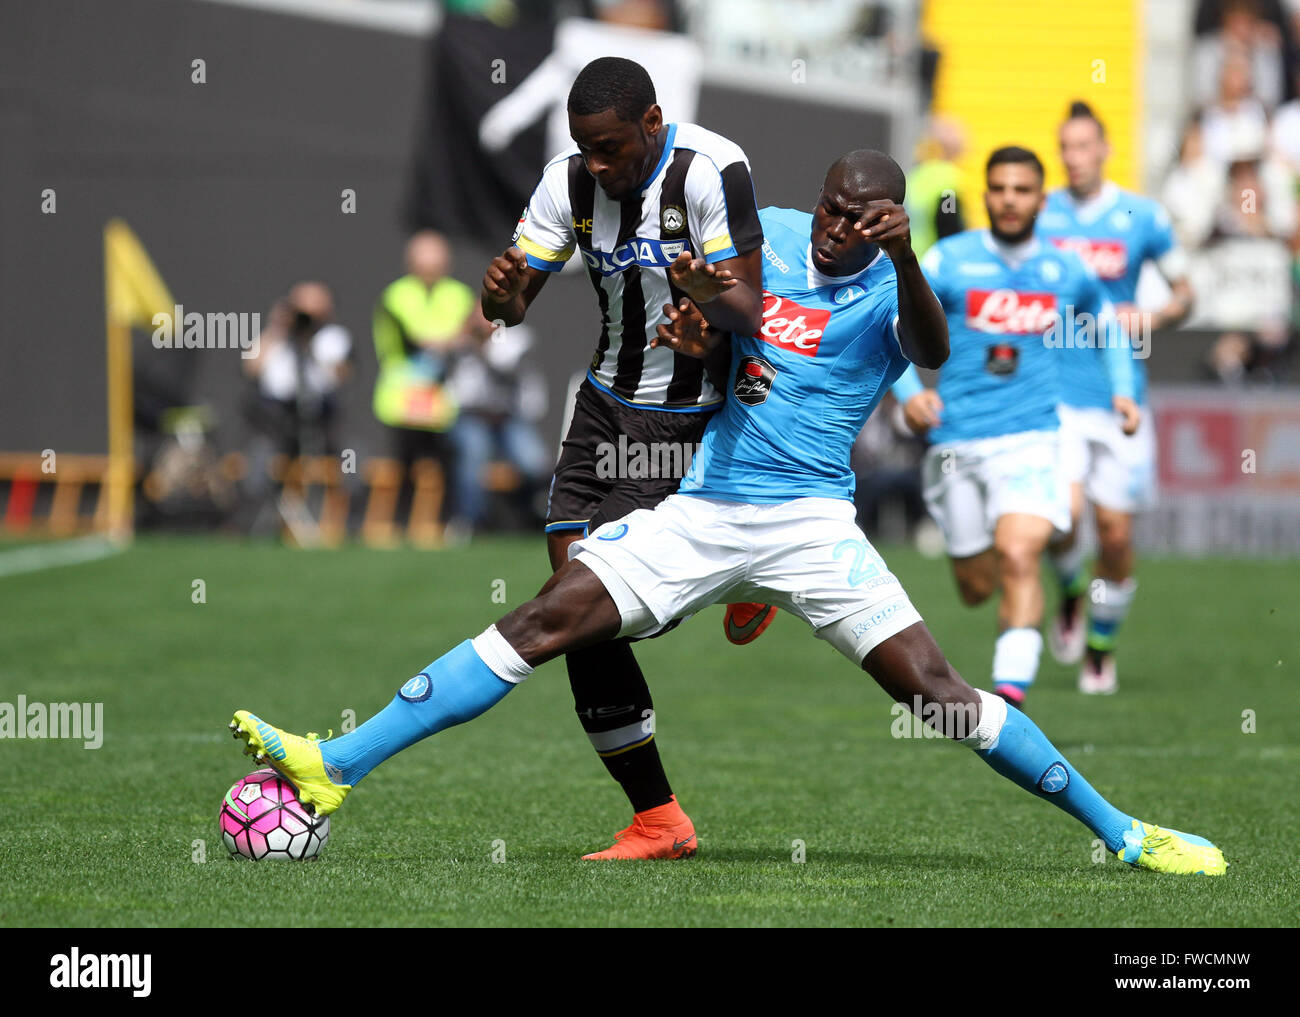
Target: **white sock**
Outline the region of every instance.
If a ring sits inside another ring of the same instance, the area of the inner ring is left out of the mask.
[[[979,724],[974,732],[966,738],[961,740],[962,744],[978,751],[986,751],[996,746],[1007,715],[1007,704],[1003,698],[980,689],[975,689],[981,700],[981,708]]]
[[[1035,680],[1044,641],[1038,628],[1010,628],[1002,633],[996,642],[993,663],[993,684],[1010,684],[1026,688]]]
[[[532,674],[534,669],[525,663],[515,650],[493,625],[472,640],[474,650],[487,666],[500,678],[513,684],[518,684]]]

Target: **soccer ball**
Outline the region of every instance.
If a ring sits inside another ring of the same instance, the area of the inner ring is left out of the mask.
[[[308,812],[298,798],[293,786],[272,769],[264,767],[238,780],[227,792],[219,813],[219,828],[222,840],[233,856],[253,859],[305,860],[316,858],[329,836],[329,817],[318,818]]]

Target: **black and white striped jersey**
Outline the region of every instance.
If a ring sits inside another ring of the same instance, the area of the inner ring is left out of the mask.
[[[759,248],[763,240],[749,164],[740,146],[695,124],[669,124],[662,157],[640,194],[619,203],[607,197],[587,170],[576,146],[553,159],[547,166],[516,231],[515,241],[535,269],[557,272],[575,251],[580,252],[597,295],[603,322],[588,378],[625,403],[650,409],[689,411],[715,408],[725,398],[709,383],[700,360],[648,345],[666,303],[676,303],[682,295],[667,278],[666,267],[687,250],[713,264]]]

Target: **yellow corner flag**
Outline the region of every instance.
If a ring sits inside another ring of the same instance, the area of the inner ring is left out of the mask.
[[[112,219],[104,227],[105,305],[106,309],[109,464],[106,482],[108,493],[108,533],[116,539],[128,540],[133,530],[134,484],[134,440],[132,355],[130,333],[132,327],[152,326],[155,314],[173,314],[174,301],[138,238],[122,220]]]

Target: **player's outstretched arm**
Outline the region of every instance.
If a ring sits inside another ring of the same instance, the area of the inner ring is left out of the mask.
[[[517,325],[523,320],[528,308],[551,274],[528,266],[526,256],[520,248],[513,246],[492,260],[485,271],[480,297],[480,305],[485,318],[491,322],[500,321],[507,326]]]
[[[678,307],[668,304],[663,305],[663,313],[669,322],[656,326],[656,336],[651,339],[651,348],[665,346],[684,355],[704,359],[714,352],[725,339],[725,333],[710,326],[697,306],[688,298],[682,298]]]
[[[684,251],[669,267],[668,272],[674,285],[705,311],[710,324],[720,330],[746,336],[755,335],[760,327],[762,318],[761,277],[761,249],[711,264]]]
[[[899,338],[902,352],[914,365],[929,369],[937,369],[948,359],[949,341],[947,322],[942,307],[925,278],[911,245],[909,219],[903,206],[886,198],[868,202],[862,220],[854,225],[867,239],[879,245],[894,264],[897,281],[899,312]]]

